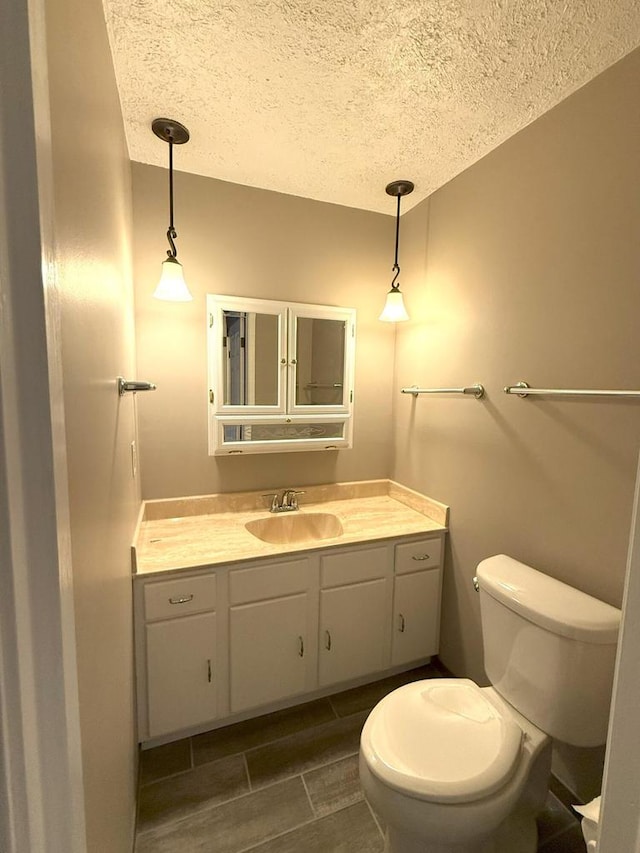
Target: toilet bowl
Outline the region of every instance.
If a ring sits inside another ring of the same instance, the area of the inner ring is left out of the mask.
[[[492,686],[483,689],[468,679],[434,679],[407,684],[382,699],[369,715],[361,734],[360,775],[365,795],[386,827],[386,853],[535,853],[537,845],[536,816],[544,806],[550,772],[552,738],[583,748],[605,743],[620,616],[619,610],[502,554],[483,561],[478,567],[477,586],[479,590],[485,670]]]
[[[480,688],[468,679],[436,679],[411,683],[394,691],[381,701],[367,719],[361,736],[360,779],[368,800],[387,826],[387,851],[411,853],[534,853],[537,843],[535,817],[544,805],[551,759],[551,739],[509,706],[492,688]]]

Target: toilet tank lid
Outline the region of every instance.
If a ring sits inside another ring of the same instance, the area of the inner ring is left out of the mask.
[[[532,622],[559,635],[588,643],[601,644],[613,644],[617,642],[621,614],[620,610],[516,560],[506,555],[498,555],[484,560],[478,565],[477,576],[480,589],[510,609]]]

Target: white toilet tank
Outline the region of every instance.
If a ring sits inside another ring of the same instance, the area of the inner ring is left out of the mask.
[[[605,743],[606,738],[620,616],[620,610],[569,586],[505,555],[500,555],[481,561],[477,570],[480,598],[485,670],[491,683],[504,699],[539,728],[554,738],[574,746],[591,747]]]

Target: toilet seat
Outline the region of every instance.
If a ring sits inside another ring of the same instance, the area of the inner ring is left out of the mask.
[[[490,795],[506,784],[516,770],[520,753],[523,733],[506,706],[496,697],[490,697],[469,679],[433,679],[405,685],[387,696],[372,710],[362,732],[361,746],[371,770],[383,783],[414,798],[443,803],[470,802]]]

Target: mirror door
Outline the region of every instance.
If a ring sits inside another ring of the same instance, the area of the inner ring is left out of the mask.
[[[288,394],[290,412],[300,414],[340,413],[349,411],[352,392],[350,379],[355,329],[352,311],[336,308],[303,304],[289,307],[289,320],[288,343],[290,375]]]
[[[256,412],[283,413],[286,405],[286,339],[285,334],[286,308],[277,303],[225,297],[210,307],[209,316],[214,329],[209,338],[209,361],[214,364],[217,377],[214,402],[218,413],[225,414]]]

